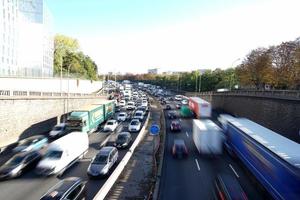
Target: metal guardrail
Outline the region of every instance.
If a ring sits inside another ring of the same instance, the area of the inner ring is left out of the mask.
[[[67,97],[68,95],[68,93],[64,92],[60,93],[61,92],[47,92],[29,91],[22,91],[4,90],[0,90],[0,97],[11,97],[13,96],[18,97],[33,96],[37,97],[36,96],[40,97],[41,96],[58,97]],[[102,94],[96,93],[89,93],[91,94],[85,93],[69,93],[70,98],[71,97],[89,96],[99,96]]]
[[[294,90],[263,90],[265,91],[257,90],[233,90],[235,91],[219,92],[208,92],[194,93],[190,92],[185,94],[189,96],[196,95],[196,96],[203,95],[214,95],[233,96],[242,96],[261,97],[272,98],[283,99],[300,100],[300,91]]]

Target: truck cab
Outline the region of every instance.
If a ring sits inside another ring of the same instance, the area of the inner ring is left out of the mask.
[[[88,113],[86,112],[75,111],[71,113],[67,120],[67,130],[73,131],[88,132],[89,132],[88,115]]]

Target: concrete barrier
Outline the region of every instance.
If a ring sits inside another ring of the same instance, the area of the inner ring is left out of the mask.
[[[106,181],[94,198],[94,200],[103,200],[106,196],[115,183],[125,167],[129,161],[135,149],[141,141],[145,135],[146,133],[146,127],[147,127],[150,116],[150,112],[149,112],[146,120],[143,127],[140,131],[134,142],[131,146],[130,148],[123,158],[119,163],[115,170],[114,170],[110,176]]]

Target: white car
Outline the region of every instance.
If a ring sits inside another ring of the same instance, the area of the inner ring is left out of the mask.
[[[182,106],[183,105],[187,105],[188,104],[188,100],[184,99],[181,101]]]
[[[128,127],[128,130],[131,132],[138,132],[141,128],[141,122],[137,119],[133,119],[130,123]]]
[[[104,127],[104,131],[113,131],[117,128],[118,124],[117,120],[108,120],[105,125]]]
[[[180,101],[182,100],[182,96],[180,95],[176,95],[175,98],[175,100]]]
[[[141,107],[142,106],[148,106],[148,101],[147,100],[143,100],[142,103]]]
[[[126,109],[129,110],[133,110],[137,107],[135,107],[135,103],[131,101],[129,101],[126,106]]]
[[[117,120],[120,121],[126,121],[127,117],[128,116],[126,112],[120,112],[117,117]]]
[[[144,116],[144,112],[141,110],[137,110],[134,115],[133,118],[133,119],[137,119],[141,121],[142,119],[143,121]]]
[[[126,106],[126,101],[124,100],[122,100],[119,102],[119,106],[123,107]]]

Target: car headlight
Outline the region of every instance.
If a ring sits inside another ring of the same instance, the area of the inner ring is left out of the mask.
[[[12,170],[11,170],[9,174],[13,175],[17,174],[21,169],[23,167],[20,165],[18,166]]]
[[[105,166],[101,171],[100,173],[102,174],[106,174],[108,171],[108,166]]]

